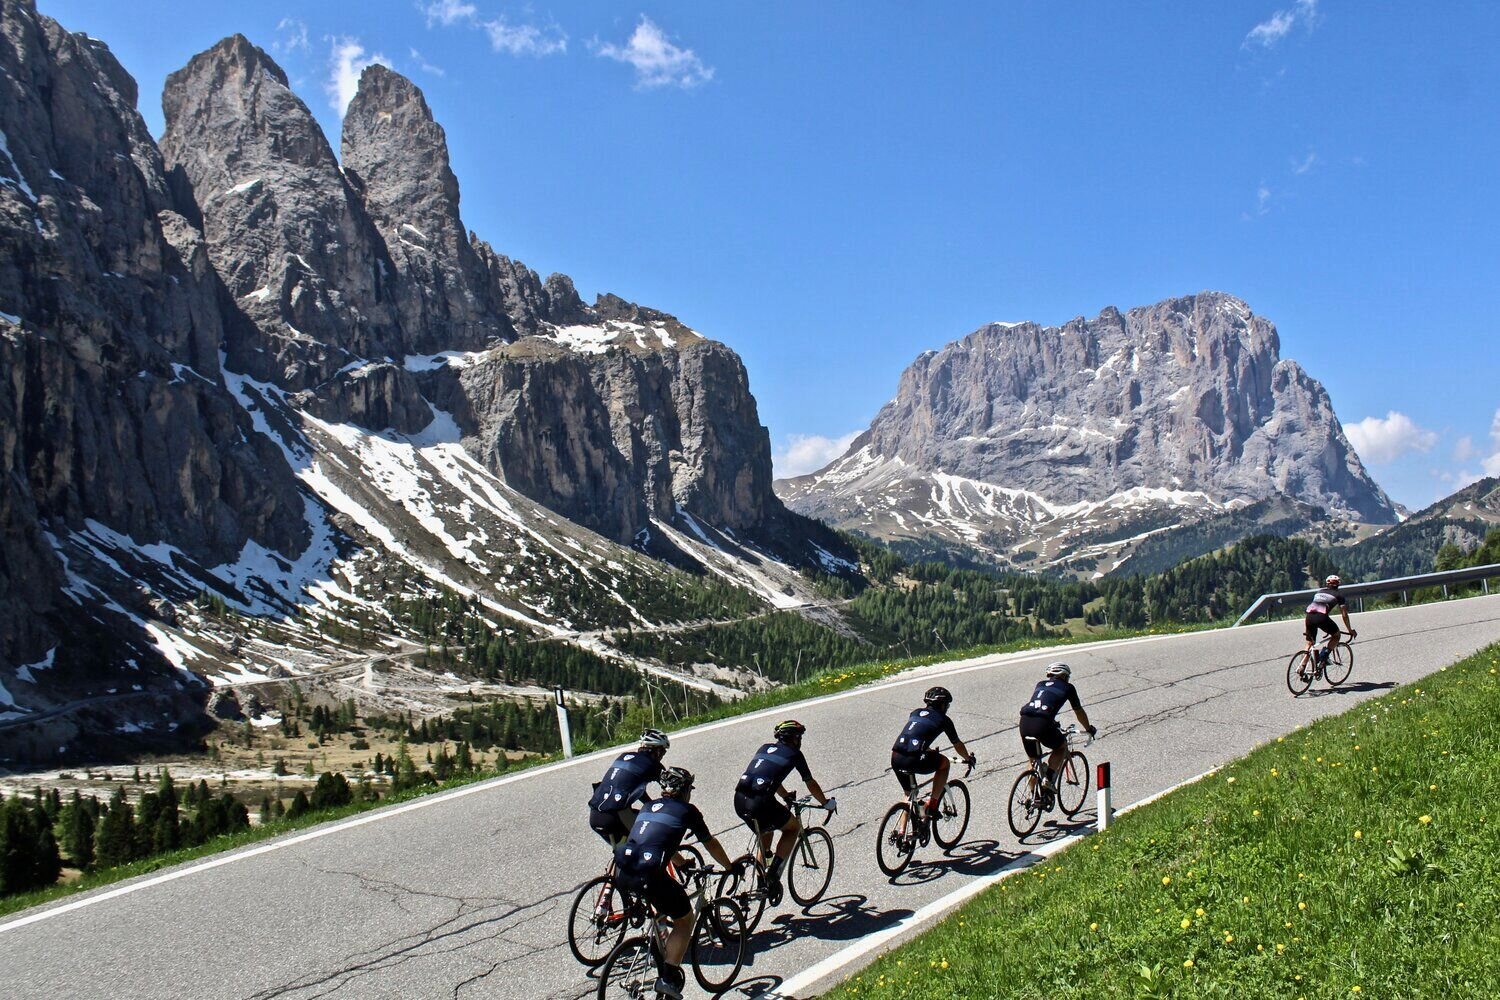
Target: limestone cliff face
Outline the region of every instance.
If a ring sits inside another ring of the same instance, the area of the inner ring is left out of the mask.
[[[97,524],[146,544],[164,542],[208,566],[232,559],[249,540],[295,555],[308,543],[302,500],[280,451],[252,433],[251,423],[219,382],[219,346],[224,337],[222,289],[197,227],[175,209],[160,155],[136,109],[135,85],[102,42],[71,34],[37,13],[29,0],[0,4],[0,72],[6,83],[0,106],[0,495],[0,685],[32,711],[120,682],[114,671],[130,668],[133,681],[171,697],[185,679],[155,654],[119,605],[112,612],[93,603],[76,554],[70,564],[65,538]],[[21,665],[46,662],[47,670],[6,673]]]
[[[307,109],[288,89],[284,73],[265,54],[236,35],[195,58],[167,83],[165,155],[194,191],[214,264],[253,326],[231,323],[230,367],[295,392],[299,405],[325,419],[414,433],[434,418],[435,408],[454,415],[476,455],[517,491],[620,542],[641,540],[651,519],[671,521],[679,509],[737,533],[771,527],[787,516],[771,488],[768,434],[761,427],[743,366],[728,347],[704,339],[671,316],[606,294],[587,307],[566,275],[539,276],[469,232],[460,217],[458,182],[450,167],[446,137],[417,86],[381,65],[366,68],[343,123],[341,171]]]
[[[1352,521],[1381,524],[1394,522],[1399,510],[1370,477],[1346,439],[1324,388],[1293,361],[1280,358],[1276,327],[1233,296],[1209,291],[1123,312],[1112,309],[1053,328],[1030,323],[988,325],[941,349],[921,355],[902,375],[897,393],[845,455],[822,471],[780,485],[794,509],[846,525],[898,532],[890,522],[936,510],[944,534],[1023,545],[1015,525],[1032,524],[1038,536],[1072,527],[1077,515],[1096,515],[1099,505],[1172,506],[1202,510],[1283,495]]]

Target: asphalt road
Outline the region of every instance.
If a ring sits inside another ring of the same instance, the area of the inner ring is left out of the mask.
[[[594,984],[568,954],[564,937],[565,911],[576,886],[603,868],[608,852],[586,827],[584,802],[607,762],[596,758],[571,762],[384,809],[0,920],[0,989],[7,997],[210,998],[568,998],[588,995]],[[829,896],[808,914],[786,908],[765,918],[736,997],[766,992],[815,963],[1073,828],[1047,827],[1019,846],[1006,828],[1002,800],[1022,760],[1015,715],[1048,660],[1064,656],[1102,738],[1089,752],[1092,761],[1112,760],[1117,807],[1122,806],[1235,758],[1265,741],[1443,666],[1500,637],[1500,595],[1356,616],[1358,661],[1345,686],[1293,699],[1284,686],[1285,657],[1300,643],[1300,625],[1290,622],[996,658],[925,670],[885,683],[771,713],[796,716],[810,727],[805,746],[816,775],[843,806],[831,825],[839,857]],[[899,792],[886,768],[889,745],[907,713],[937,676],[957,695],[953,713],[961,735],[983,760],[970,782],[976,809],[964,844],[949,858],[930,845],[893,885],[873,863],[874,825]],[[719,723],[677,736],[668,760],[698,772],[698,803],[733,854],[743,850],[747,835],[731,813],[731,785],[773,721],[762,715]]]

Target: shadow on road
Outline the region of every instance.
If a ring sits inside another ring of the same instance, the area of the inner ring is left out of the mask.
[[[868,904],[868,897],[862,894],[849,894],[827,898],[799,913],[783,913],[770,916],[749,939],[749,954],[753,959],[780,945],[797,938],[809,937],[829,941],[847,941],[861,938],[893,925],[910,916],[914,912],[906,908],[878,910]]]
[[[1022,845],[1033,846],[1044,845],[1063,838],[1083,833],[1096,827],[1095,813],[1091,810],[1080,812],[1071,819],[1061,816],[1044,821],[1036,831],[1019,841]]]
[[[990,874],[999,870],[1019,858],[1020,854],[1001,851],[997,841],[987,839],[965,842],[950,850],[945,856],[938,858],[914,858],[909,869],[889,881],[894,885],[911,885],[928,883],[943,877],[951,872],[968,876],[980,876]]]
[[[1305,696],[1316,697],[1357,694],[1391,689],[1397,686],[1394,681],[1378,682],[1363,681],[1351,684],[1345,683],[1337,687],[1323,688],[1308,692]]]
[[[778,991],[784,980],[781,976],[768,975],[741,981],[735,984],[728,990],[720,995],[724,997],[743,997],[747,998],[764,997],[776,997],[780,995]]]

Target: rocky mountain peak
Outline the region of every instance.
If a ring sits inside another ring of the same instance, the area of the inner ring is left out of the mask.
[[[897,393],[845,456],[820,472],[781,484],[794,509],[892,538],[936,535],[994,550],[999,560],[1072,557],[1088,533],[1116,531],[1123,523],[1160,525],[1283,495],[1350,521],[1384,524],[1395,520],[1398,509],[1368,475],[1344,436],[1325,389],[1294,362],[1282,359],[1276,327],[1235,296],[1211,290],[1121,312],[1113,308],[1051,328],[1032,323],[991,323],[936,352],[924,353],[902,374]],[[1049,533],[1074,540],[1050,547]],[[1027,532],[1042,540],[1041,548],[1028,547]],[[1130,507],[1128,518],[1110,512]]]

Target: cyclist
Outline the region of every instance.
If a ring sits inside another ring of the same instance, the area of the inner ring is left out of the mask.
[[[1091,737],[1097,733],[1082,706],[1076,688],[1070,683],[1071,667],[1062,661],[1048,665],[1045,678],[1035,686],[1032,696],[1020,710],[1019,731],[1025,752],[1033,760],[1041,756],[1041,746],[1050,750],[1044,787],[1049,792],[1055,790],[1057,776],[1064,764],[1068,753],[1066,739],[1055,718],[1065,704],[1070,705],[1078,719]]]
[[[591,828],[613,848],[627,837],[637,816],[636,803],[647,801],[646,791],[648,783],[657,780],[663,771],[661,760],[670,745],[669,737],[659,729],[647,728],[642,733],[636,750],[623,754],[615,760],[600,782],[595,783],[593,794],[589,801]]]
[[[939,806],[948,778],[950,763],[945,755],[931,748],[931,744],[941,736],[946,736],[957,753],[972,767],[977,761],[977,756],[969,752],[958,736],[953,721],[946,715],[954,697],[946,688],[935,686],[924,693],[925,708],[913,710],[892,748],[891,766],[904,791],[909,791],[907,774],[934,774],[931,795],[926,805],[926,818],[929,822],[938,816]]]
[[[657,778],[663,796],[644,805],[624,842],[614,849],[618,884],[641,898],[672,925],[654,987],[656,994],[680,1000],[685,979],[681,966],[692,936],[696,916],[685,889],[667,871],[667,862],[675,856],[685,836],[692,833],[718,863],[727,868],[731,863],[728,854],[710,831],[700,810],[690,804],[695,777],[683,767],[666,767]]]
[[[1338,575],[1330,575],[1326,578],[1324,587],[1316,592],[1306,610],[1304,623],[1306,642],[1305,650],[1313,651],[1319,630],[1327,633],[1328,637],[1324,647],[1318,651],[1317,660],[1319,666],[1326,666],[1333,645],[1339,641],[1341,631],[1331,617],[1332,609],[1339,608],[1345,629],[1352,640],[1356,635],[1350,624],[1347,601],[1339,591],[1341,580]]]
[[[836,799],[828,798],[812,775],[800,747],[807,728],[797,720],[785,720],[775,726],[773,732],[774,741],[762,745],[751,760],[736,787],[734,799],[735,812],[759,837],[761,861],[769,854],[774,833],[779,830],[781,835],[767,873],[769,902],[774,906],[780,902],[782,872],[801,831],[799,819],[788,807],[795,797],[781,785],[795,768],[810,794],[825,808],[836,809]]]

